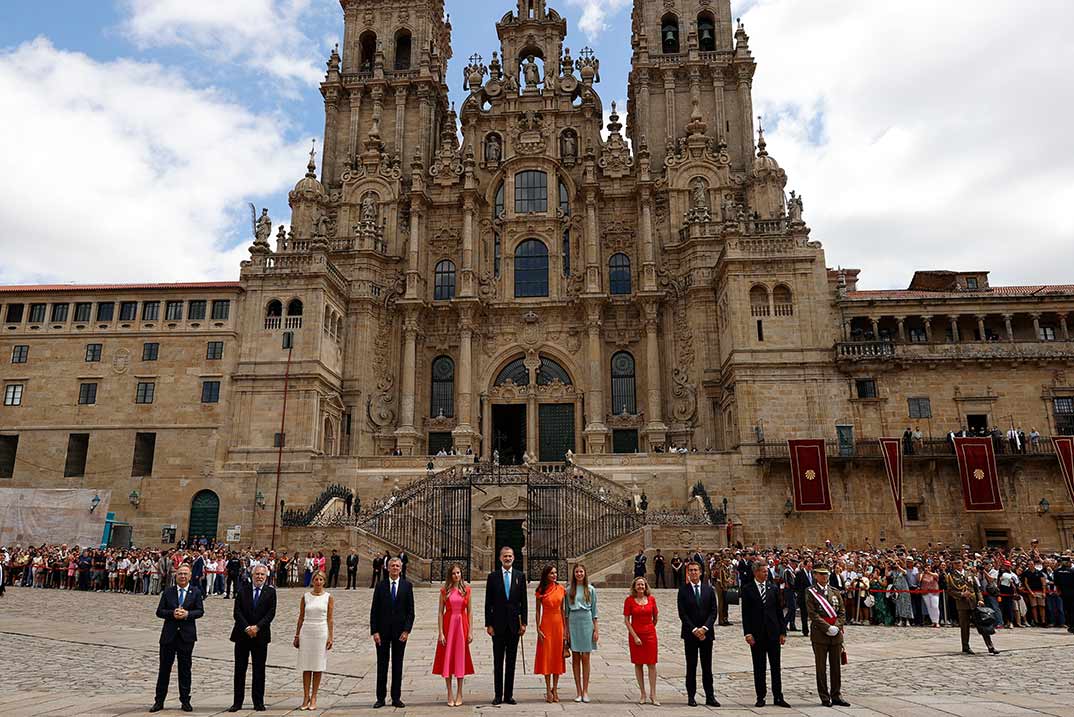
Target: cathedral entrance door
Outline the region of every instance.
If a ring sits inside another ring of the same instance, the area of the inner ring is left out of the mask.
[[[574,404],[540,404],[539,409],[539,462],[564,462],[567,450],[575,451],[575,428],[574,424],[575,408]]]
[[[513,548],[515,556],[515,567],[525,572],[525,568],[522,549],[525,541],[522,519],[497,519],[495,526],[495,549],[496,553],[495,564],[499,566],[499,550],[506,545]]]
[[[493,405],[492,410],[492,448],[499,453],[500,463],[504,465],[514,465],[521,464],[523,455],[526,449],[526,406],[522,404],[508,404],[506,405]]]

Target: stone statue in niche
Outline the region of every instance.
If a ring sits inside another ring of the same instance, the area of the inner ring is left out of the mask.
[[[568,159],[573,160],[577,158],[577,138],[573,130],[566,130],[561,137],[561,155],[563,159]]]
[[[696,209],[703,209],[708,208],[708,203],[707,188],[703,180],[699,178],[694,180],[692,187],[692,207]]]
[[[540,70],[533,56],[529,56],[523,66],[523,73],[526,89],[536,89],[541,81]]]
[[[497,164],[501,161],[502,155],[502,151],[501,142],[499,136],[495,134],[491,134],[486,138],[485,153],[486,162],[493,164]]]
[[[364,223],[368,222],[376,224],[377,218],[377,214],[376,197],[371,193],[365,195],[362,200],[361,211],[361,221]]]

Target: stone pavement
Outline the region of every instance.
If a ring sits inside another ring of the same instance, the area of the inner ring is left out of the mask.
[[[848,709],[821,708],[815,694],[812,653],[806,637],[792,635],[783,653],[784,692],[795,709],[755,708],[749,655],[739,624],[717,630],[715,656],[717,696],[724,706],[713,715],[833,715],[916,717],[920,715],[1074,715],[1074,636],[1063,630],[1002,630],[995,639],[1003,654],[989,657],[977,635],[972,637],[977,656],[960,655],[957,629],[848,627],[849,665],[844,668],[844,697],[854,705]],[[159,628],[153,597],[15,588],[0,601],[0,715],[6,717],[144,714],[153,699]],[[592,704],[575,705],[572,677],[565,675],[560,687],[563,704],[545,704],[542,678],[521,674],[516,678],[517,707],[492,707],[491,644],[485,633],[476,634],[472,649],[477,674],[466,681],[466,706],[455,713],[531,717],[560,714],[633,716],[707,714],[708,708],[686,708],[682,684],[685,671],[672,591],[658,591],[660,652],[658,696],[664,707],[639,706],[621,616],[624,589],[601,590],[602,642],[593,659]],[[349,592],[336,589],[336,640],[319,699],[320,715],[437,715],[445,711],[443,679],[430,674],[435,639],[436,590],[417,590],[418,623],[407,653],[406,710],[372,710],[376,659],[368,633],[369,589]],[[232,674],[231,601],[208,599],[193,661],[195,714],[219,714],[229,706]],[[244,714],[295,715],[301,702],[301,676],[294,671],[296,653],[291,644],[301,591],[282,590],[268,669],[268,712]],[[166,715],[179,713],[174,675]],[[531,669],[535,645],[532,631],[525,639],[525,653]],[[483,589],[476,589],[475,606],[483,605]]]

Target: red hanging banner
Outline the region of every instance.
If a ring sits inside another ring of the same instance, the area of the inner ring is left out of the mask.
[[[965,510],[972,512],[993,511],[1003,511],[1003,506],[998,478],[998,473],[992,439],[975,437],[955,437],[954,442],[963,490]]]
[[[900,438],[880,438],[879,442],[895,506],[901,526],[905,527],[903,504],[903,455],[901,442]]]
[[[1072,501],[1074,501],[1074,437],[1068,436],[1060,436],[1052,439],[1061,468],[1062,473]]]
[[[832,511],[825,443],[824,439],[793,439],[788,441],[789,448],[794,500],[795,511]]]

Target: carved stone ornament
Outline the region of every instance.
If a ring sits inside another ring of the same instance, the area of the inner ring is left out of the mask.
[[[522,112],[517,121],[510,131],[512,145],[516,153],[523,155],[543,154],[547,148],[550,136],[550,131],[546,126],[542,114],[535,111]]]
[[[542,340],[542,331],[539,322],[539,318],[536,313],[531,311],[526,313],[523,318],[524,324],[521,334],[521,341],[526,347],[533,348]]]
[[[453,255],[457,254],[460,241],[459,231],[446,226],[431,237],[429,241],[429,247],[432,253],[438,255]]]
[[[636,414],[631,414],[623,413],[615,415],[608,415],[605,422],[609,429],[635,429],[640,428],[645,424],[644,412]]]
[[[453,430],[457,425],[457,419],[453,417],[446,417],[442,415],[437,416],[437,417],[429,419],[426,425],[428,430],[436,432],[445,432]]]
[[[696,415],[697,409],[697,394],[696,387],[689,382],[689,375],[682,368],[675,368],[673,372],[672,411],[673,416],[676,421],[683,424],[690,424]]]
[[[516,399],[524,399],[528,394],[528,387],[516,385],[511,379],[508,379],[500,384],[495,386],[489,390],[488,396],[493,399],[509,400]]]
[[[433,159],[429,172],[435,184],[442,186],[450,186],[456,183],[464,171],[463,161],[453,123],[446,123],[441,136],[441,144]]]
[[[605,177],[614,178],[620,178],[630,174],[634,165],[634,159],[621,133],[622,125],[619,120],[615,102],[613,102],[608,126],[609,134],[607,142],[602,143],[601,154],[598,163]]]
[[[540,398],[545,398],[569,400],[573,400],[576,394],[574,386],[562,383],[559,379],[554,379],[546,385],[538,385],[536,390],[537,394]]]
[[[112,371],[118,375],[126,374],[129,369],[131,360],[131,352],[126,348],[120,348],[113,354],[112,365]]]

